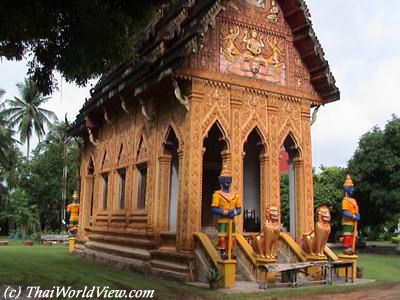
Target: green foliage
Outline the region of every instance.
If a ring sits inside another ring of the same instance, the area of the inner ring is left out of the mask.
[[[289,200],[289,181],[288,174],[284,173],[282,173],[280,177],[280,189],[281,209],[281,221],[284,227],[288,230],[289,230],[290,226],[290,221]]]
[[[1,100],[5,93],[5,90],[4,90],[0,88],[0,167],[4,166],[8,161],[7,152],[12,146],[14,141],[12,137],[13,133],[13,132],[10,128],[9,123],[6,118],[2,115],[2,111],[4,110],[5,106],[4,102],[2,101]]]
[[[398,237],[393,237],[391,238],[391,242],[395,244],[400,243],[400,236],[396,236]]]
[[[47,97],[43,97],[39,91],[36,83],[30,79],[25,79],[24,83],[18,83],[17,86],[20,94],[20,98],[16,97],[6,100],[7,107],[1,111],[0,118],[5,118],[9,122],[9,126],[13,127],[17,126],[20,137],[20,141],[23,142],[27,141],[27,157],[29,156],[30,142],[31,137],[34,131],[39,139],[45,134],[44,125],[50,125],[52,121],[57,120],[56,115],[51,111],[40,107],[50,99]]]
[[[316,174],[314,174],[314,207],[315,209],[324,204],[330,206],[331,220],[331,233],[330,238],[336,241],[341,231],[340,227],[341,223],[341,202],[344,196],[343,187],[343,183],[345,179],[346,175],[346,171],[344,168],[336,167],[331,167],[321,166],[320,171]]]
[[[67,127],[65,123],[55,123],[50,129],[44,141],[39,144],[37,148],[33,151],[33,156],[31,160],[24,170],[25,174],[21,182],[21,186],[29,195],[33,202],[37,205],[39,213],[39,218],[42,230],[55,230],[61,228],[60,220],[62,204],[62,189],[64,141],[66,141],[66,133]],[[67,196],[72,194],[76,186],[76,178],[78,154],[78,147],[72,139],[67,145],[68,154],[67,163],[68,172],[67,183]]]
[[[12,216],[9,205],[11,195],[11,191],[19,185],[20,177],[21,170],[23,166],[23,157],[21,153],[17,147],[12,144],[5,152],[7,159],[4,164],[0,166],[0,226],[2,229],[2,233],[7,233],[10,219]]]
[[[320,166],[320,172],[314,175],[314,211],[321,205],[327,205],[330,207],[331,215],[331,234],[330,236],[332,240],[337,240],[339,233],[340,235],[341,211],[341,201],[344,195],[344,193],[342,188],[346,173],[345,168],[335,167],[330,167]],[[280,187],[281,185],[281,220],[283,225],[288,230],[290,225],[289,212],[289,183],[288,174],[283,173],[281,176]]]
[[[352,176],[355,187],[354,197],[358,200],[361,212],[361,229],[381,232],[386,229],[389,232],[394,232],[398,224],[400,209],[400,119],[393,115],[391,120],[388,122],[383,130],[377,127],[368,132],[361,137],[358,147],[348,164],[349,172]]]
[[[38,219],[37,206],[30,204],[29,198],[25,192],[21,189],[17,188],[13,192],[11,196],[11,210],[13,218],[17,225],[18,230],[21,235],[23,240],[25,240],[27,234],[31,234],[36,232],[38,225]]]
[[[138,43],[143,38],[142,31],[162,3],[172,2],[167,0],[106,0],[102,1],[92,0],[63,2],[39,0],[23,2],[10,0],[5,0],[0,3],[0,57],[19,60],[31,53],[29,64],[29,73],[38,84],[40,91],[47,95],[51,93],[56,87],[56,81],[53,74],[55,70],[59,71],[68,82],[74,81],[77,85],[85,85],[87,81],[105,73],[114,67],[134,59]]]
[[[212,282],[219,281],[221,278],[221,276],[218,269],[215,267],[210,267],[208,271],[207,278],[208,282]]]

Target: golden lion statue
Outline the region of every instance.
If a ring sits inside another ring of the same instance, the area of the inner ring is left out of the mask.
[[[266,211],[266,219],[265,224],[260,233],[256,235],[252,235],[253,244],[253,248],[256,254],[262,257],[272,259],[276,258],[276,251],[278,243],[279,235],[281,230],[280,213],[280,209],[277,207],[269,207]]]
[[[330,211],[328,207],[324,205],[321,206],[316,209],[317,217],[317,221],[314,229],[312,232],[303,234],[303,238],[301,242],[301,247],[306,254],[315,256],[319,256],[324,257],[324,249],[329,237],[331,231],[330,222],[331,218]]]

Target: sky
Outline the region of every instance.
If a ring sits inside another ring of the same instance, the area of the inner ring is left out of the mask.
[[[345,166],[356,148],[360,137],[376,125],[383,127],[393,114],[400,116],[400,100],[397,95],[400,88],[400,21],[400,0],[306,0],[310,12],[314,30],[325,52],[325,58],[329,61],[330,67],[341,93],[341,100],[325,105],[319,109],[317,120],[312,127],[312,148],[313,164],[317,169],[320,165],[331,166]],[[69,121],[73,121],[89,92],[90,86],[81,89],[73,84],[68,84],[61,78],[60,74],[55,74],[59,84],[59,91],[54,93],[51,100],[44,107],[53,110],[62,121],[66,113]],[[10,62],[3,60],[0,64],[0,87],[7,91],[5,98],[11,98],[18,94],[15,84],[22,81],[26,73],[26,62]],[[32,145],[38,141],[34,139]]]

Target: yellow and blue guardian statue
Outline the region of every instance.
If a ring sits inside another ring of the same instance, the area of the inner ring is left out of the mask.
[[[73,198],[73,202],[67,206],[66,215],[67,213],[68,227],[68,235],[71,237],[76,237],[78,229],[79,211],[79,207],[80,207],[77,201],[79,197],[76,191],[75,191],[72,197]]]
[[[231,228],[232,232],[231,235],[232,239],[231,244],[231,249],[233,249],[235,244],[236,230],[236,224],[235,217],[241,214],[241,203],[240,199],[238,195],[230,191],[230,187],[232,182],[232,177],[228,171],[223,169],[218,179],[221,189],[213,193],[212,200],[212,213],[218,216],[217,224],[218,234],[218,241],[217,248],[219,251],[222,258],[226,259],[227,250],[229,242],[229,221],[232,220],[232,224]]]
[[[345,196],[342,201],[342,223],[343,237],[342,241],[343,245],[343,252],[346,254],[353,254],[355,251],[355,242],[357,230],[357,224],[360,220],[359,208],[357,202],[351,195],[353,193],[354,187],[353,183],[349,175],[347,175],[343,188],[345,193]]]

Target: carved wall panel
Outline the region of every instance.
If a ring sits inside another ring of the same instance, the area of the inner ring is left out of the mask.
[[[273,35],[272,33],[261,31],[259,27],[250,27],[242,25],[236,25],[231,22],[225,21],[221,21],[220,30],[220,72],[225,73],[248,77],[259,80],[263,80],[283,85],[285,85],[286,67],[286,61],[285,38],[282,36]]]
[[[203,137],[205,137],[211,126],[218,120],[224,131],[229,137],[230,133],[230,93],[227,87],[217,85],[211,82],[203,82],[202,92],[204,95],[201,108],[202,110],[202,127]]]
[[[219,15],[219,17],[229,19],[236,22],[256,26],[261,29],[270,30],[283,35],[287,35],[290,34],[290,29],[285,22],[282,12],[277,2],[268,0],[229,0],[223,2],[227,9]]]

